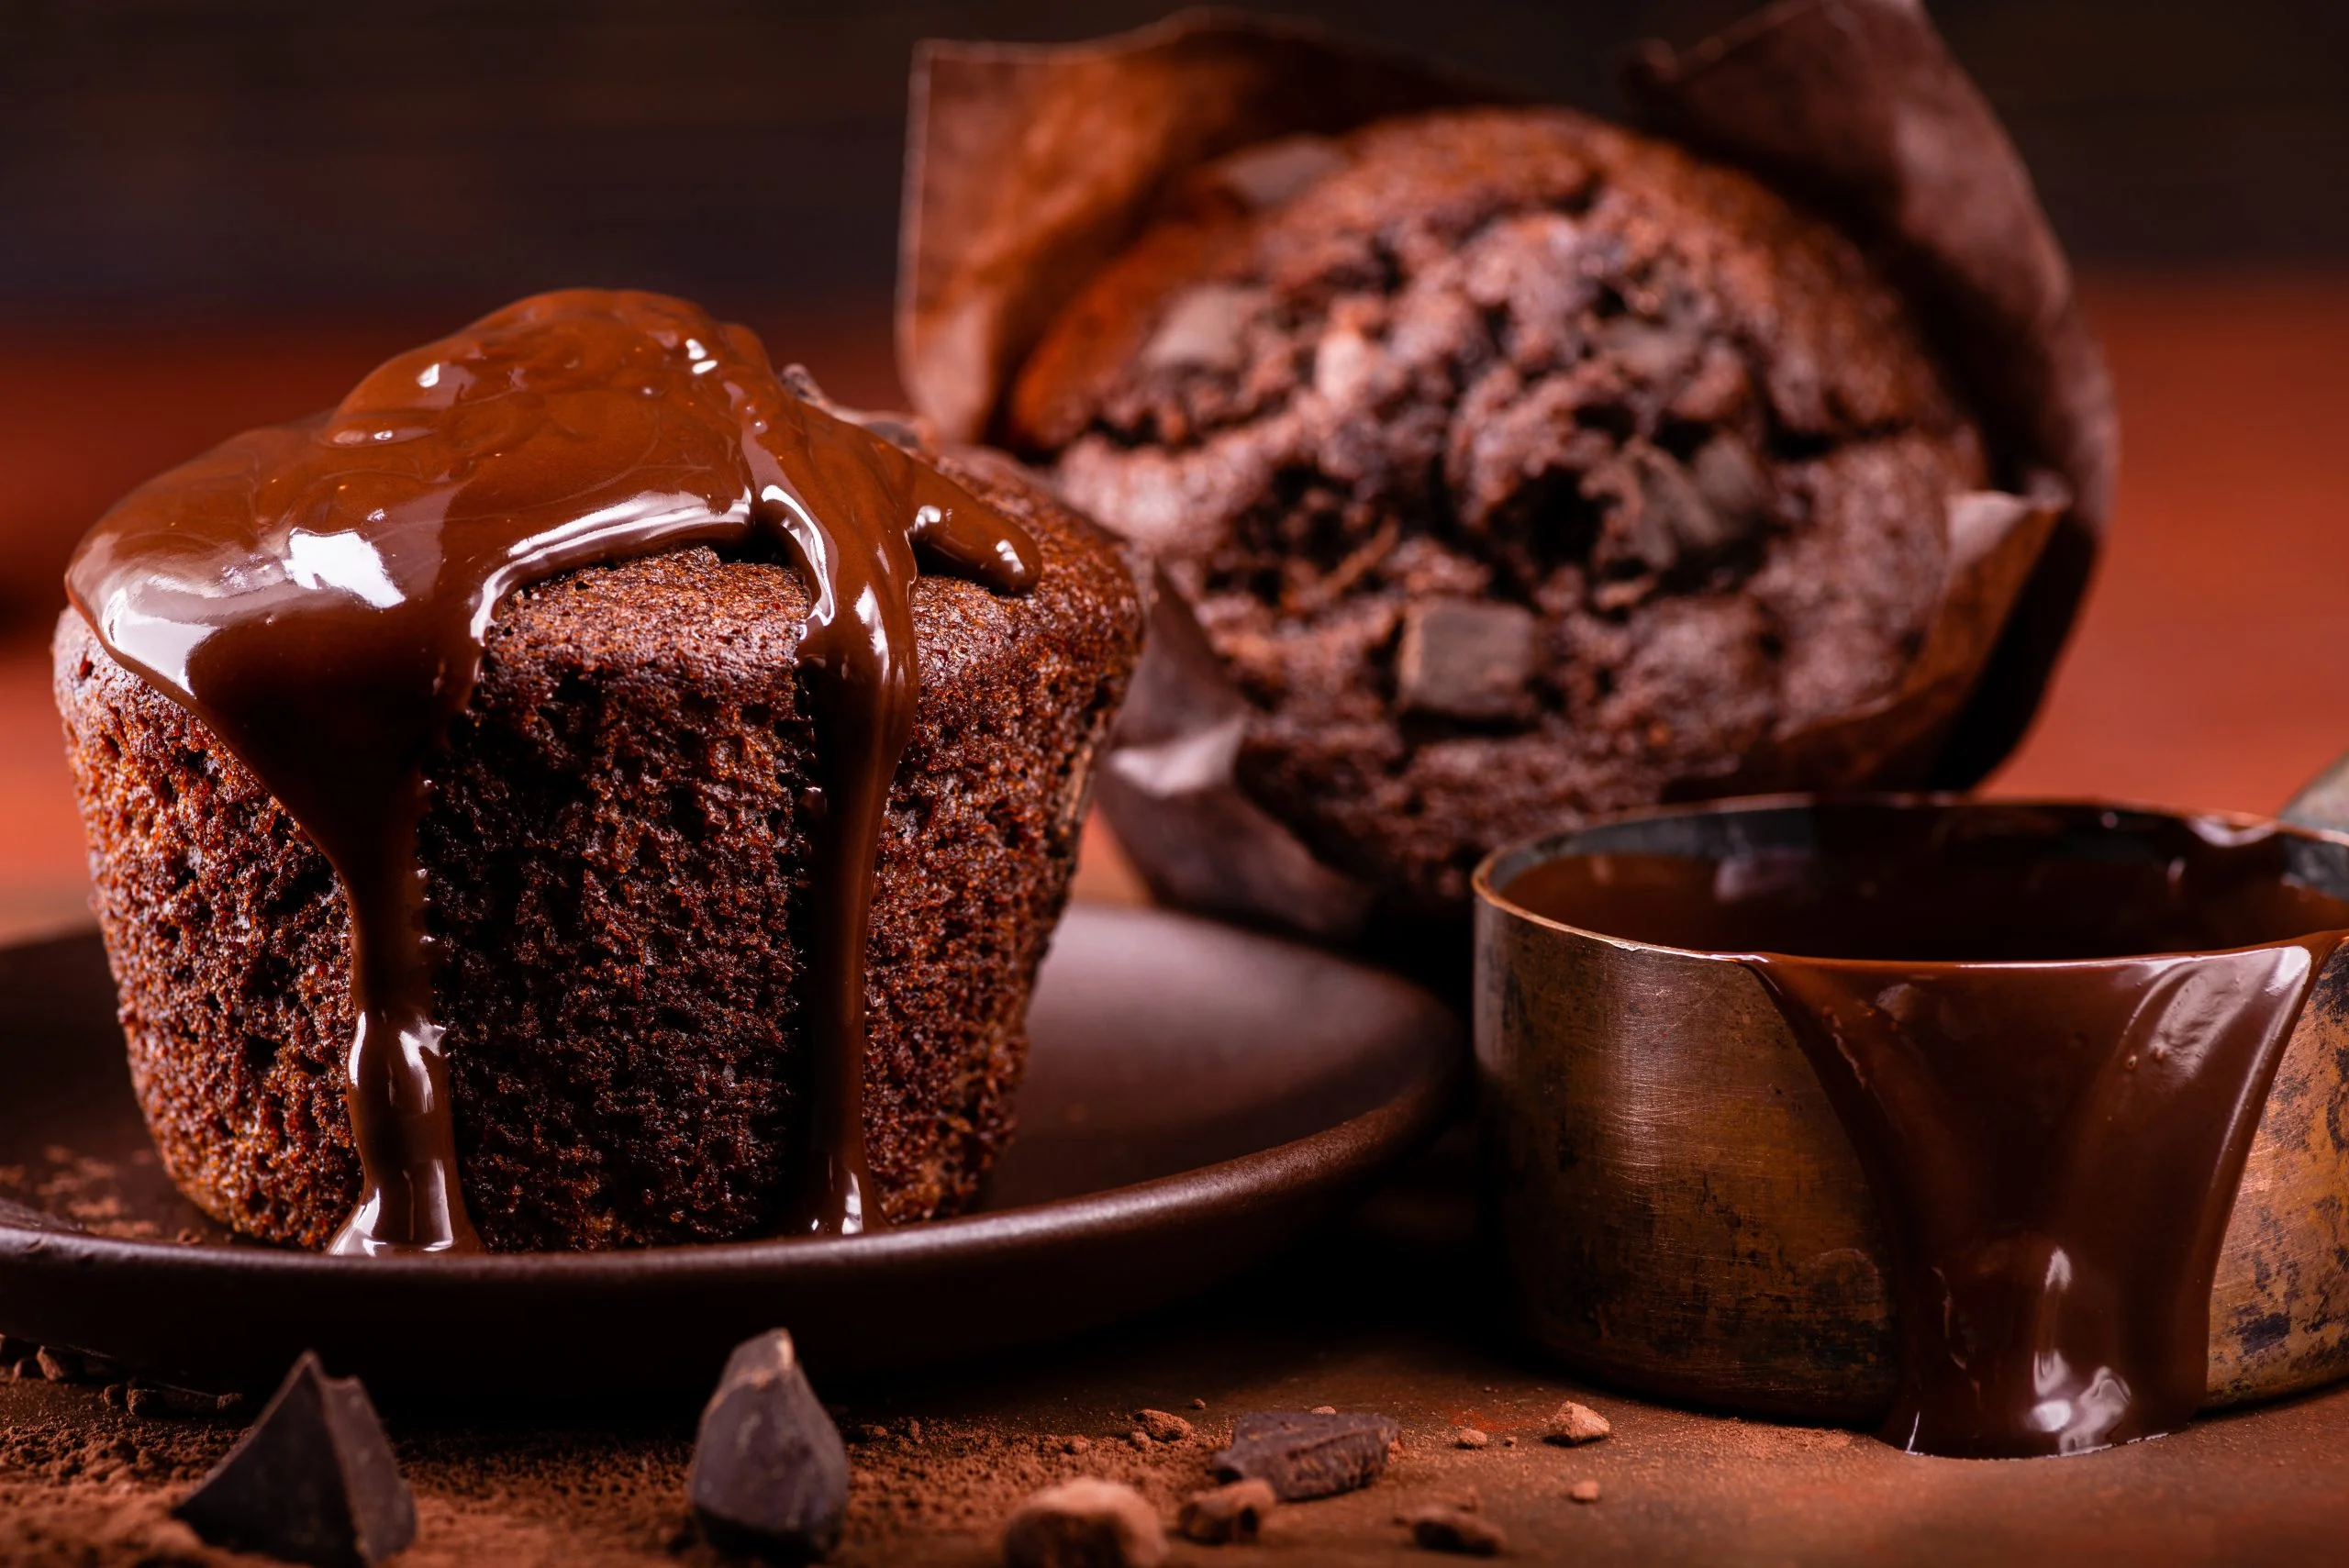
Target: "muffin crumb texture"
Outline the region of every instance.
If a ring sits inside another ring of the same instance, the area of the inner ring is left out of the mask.
[[[1186,595],[1252,713],[1237,763],[1240,784],[1327,863],[1371,885],[1389,916],[1456,918],[1475,862],[1497,842],[1586,816],[1722,787],[1771,744],[1888,704],[1925,641],[1950,569],[1945,503],[1987,483],[1981,443],[1898,295],[1847,239],[1742,174],[1566,110],[1473,110],[1386,121],[1341,139],[1286,142],[1208,166],[1063,315],[1022,368],[1005,416],[1011,442],[1049,464],[1065,496],[1149,550]]]
[[[754,1238],[774,1225],[807,1066],[801,1017],[811,829],[824,806],[795,660],[807,597],[790,567],[696,549],[573,573],[517,594],[497,610],[475,696],[437,762],[420,843],[466,1201],[484,1239],[498,1250],[588,1248]],[[952,578],[923,576],[912,595],[922,685],[914,734],[889,795],[870,937],[866,1130],[883,1211],[897,1223],[956,1211],[1009,1135],[1029,989],[1066,894],[1091,769],[1136,656],[1141,614],[1130,568],[1113,541],[991,462],[940,465],[1038,536],[1046,566],[1032,595],[1011,600]],[[71,611],[54,639],[54,674],[137,1089],[167,1171],[206,1212],[249,1235],[320,1246],[356,1199],[360,1172],[344,1106],[343,1060],[351,1029],[346,904],[333,870],[254,777],[185,711],[113,662]]]

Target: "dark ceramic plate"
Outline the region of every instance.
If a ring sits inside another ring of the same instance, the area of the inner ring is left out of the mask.
[[[174,1192],[159,1169],[131,1095],[103,951],[91,933],[0,950],[0,1329],[200,1385],[265,1385],[307,1347],[390,1397],[451,1393],[707,1386],[731,1343],[770,1326],[787,1324],[821,1375],[885,1371],[1065,1335],[1171,1301],[1222,1280],[1281,1248],[1430,1137],[1449,1110],[1463,1068],[1463,1031],[1441,1003],[1405,983],[1313,951],[1171,914],[1078,906],[1062,927],[1030,1013],[1034,1050],[1019,1104],[1021,1129],[973,1215],[861,1238],[767,1241],[595,1254],[502,1255],[465,1259],[340,1259],[230,1241]]]

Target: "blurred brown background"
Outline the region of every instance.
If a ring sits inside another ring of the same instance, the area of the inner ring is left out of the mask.
[[[808,4],[707,0],[554,5],[416,0],[391,6],[326,6],[284,0],[0,1],[0,931],[74,917],[83,905],[81,849],[46,692],[45,641],[65,552],[91,518],[131,484],[239,428],[327,405],[379,358],[526,292],[569,284],[637,284],[684,293],[753,327],[852,402],[893,399],[887,331],[907,61],[919,36],[1070,39],[1150,21],[1165,7],[1137,3]],[[2267,809],[2349,740],[2349,449],[2338,392],[2349,352],[2349,6],[2309,0],[1943,0],[1929,8],[2010,126],[2077,262],[2118,377],[2125,427],[2125,481],[2106,568],[2039,728],[1993,787]],[[1637,37],[1691,40],[1748,8],[1741,0],[1412,4],[1282,6],[1540,94],[1607,110],[1615,61]],[[1097,858],[1094,886],[1115,890],[1114,864]]]

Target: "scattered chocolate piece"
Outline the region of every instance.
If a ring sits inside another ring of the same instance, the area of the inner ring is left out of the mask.
[[[1136,1418],[1139,1428],[1152,1439],[1161,1442],[1176,1442],[1190,1440],[1194,1435],[1194,1428],[1188,1420],[1164,1411],[1145,1408],[1137,1412]]]
[[[1568,1446],[1576,1446],[1603,1440],[1611,1434],[1611,1425],[1608,1419],[1587,1407],[1568,1400],[1561,1406],[1545,1426],[1544,1438],[1549,1442]]]
[[[73,1352],[44,1346],[36,1351],[35,1361],[42,1376],[52,1382],[62,1383],[74,1383],[82,1380],[83,1374],[82,1359]]]
[[[36,1351],[34,1359],[39,1373],[50,1381],[69,1384],[99,1383],[120,1380],[120,1367],[109,1359],[62,1348],[43,1346]]]
[[[874,1423],[865,1423],[857,1428],[855,1433],[856,1440],[861,1442],[878,1442],[886,1440],[889,1434],[885,1427]]]
[[[1508,1434],[1501,1437],[1499,1440],[1503,1447],[1513,1448],[1517,1445],[1517,1438],[1512,1434]]]
[[[1005,1529],[1003,1548],[1007,1568],[1149,1568],[1166,1560],[1168,1546],[1163,1528],[1151,1505],[1131,1487],[1093,1477],[1082,1477],[1032,1494],[1011,1516]]]
[[[1089,1438],[1081,1435],[1068,1438],[1063,1444],[1064,1451],[1070,1454],[1080,1454],[1089,1451],[1092,1445]]]
[[[1487,1447],[1491,1440],[1486,1432],[1472,1427],[1466,1427],[1455,1429],[1453,1440],[1456,1447],[1467,1450],[1481,1450]]]
[[[1383,1473],[1399,1428],[1384,1415],[1311,1412],[1252,1412],[1237,1419],[1230,1446],[1214,1454],[1210,1464],[1216,1474],[1223,1480],[1264,1479],[1284,1503],[1332,1495],[1363,1486]]]
[[[1527,701],[1527,684],[1536,663],[1538,623],[1531,612],[1517,605],[1457,600],[1437,600],[1407,607],[1396,663],[1398,705],[1405,711],[1470,719],[1503,719],[1521,715]]]
[[[1336,1407],[1332,1406],[1324,1405],[1312,1407],[1311,1414],[1319,1416],[1333,1416],[1338,1414]]]
[[[1405,1516],[1414,1544],[1424,1550],[1480,1556],[1496,1556],[1506,1549],[1506,1536],[1501,1529],[1475,1513],[1447,1506],[1431,1506],[1417,1509]]]
[[[1202,1397],[1195,1397],[1191,1402],[1191,1407],[1196,1409],[1204,1410],[1208,1408],[1208,1401]]]
[[[132,1416],[150,1418],[210,1416],[226,1412],[240,1403],[240,1396],[215,1394],[164,1385],[136,1384],[126,1386],[125,1406]]]
[[[371,1402],[357,1378],[328,1379],[314,1352],[303,1355],[251,1429],[173,1512],[208,1544],[328,1568],[371,1564],[406,1548],[417,1532],[413,1500]]]
[[[125,1384],[109,1384],[105,1388],[102,1395],[103,1401],[109,1408],[123,1409],[127,1407],[128,1388]]]
[[[701,1418],[687,1482],[689,1502],[705,1536],[719,1550],[788,1561],[807,1561],[828,1552],[837,1543],[847,1500],[849,1468],[845,1447],[797,1362],[788,1331],[775,1329],[736,1346]]]
[[[1600,1500],[1602,1494],[1601,1485],[1596,1478],[1586,1478],[1577,1481],[1569,1488],[1568,1496],[1576,1504],[1594,1504]]]
[[[99,1384],[125,1381],[120,1365],[108,1358],[60,1347],[29,1347],[28,1359],[17,1362],[23,1377],[39,1377],[62,1384]]]
[[[1262,1480],[1244,1479],[1195,1494],[1184,1505],[1177,1523],[1182,1534],[1192,1540],[1208,1544],[1247,1543],[1256,1540],[1264,1518],[1278,1505],[1271,1486]]]

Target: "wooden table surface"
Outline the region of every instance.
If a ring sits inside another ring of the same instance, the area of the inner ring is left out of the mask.
[[[2177,1435],[2076,1459],[2005,1462],[1917,1458],[1857,1434],[1687,1412],[1575,1387],[1512,1349],[1475,1248],[1464,1139],[1453,1139],[1345,1224],[1235,1285],[1071,1344],[889,1385],[818,1387],[850,1439],[852,1500],[839,1562],[855,1568],[988,1568],[1005,1512],[1030,1489],[1086,1473],[1133,1484],[1171,1519],[1238,1413],[1330,1406],[1397,1418],[1405,1444],[1381,1480],[1358,1493],[1279,1508],[1257,1548],[1174,1545],[1175,1568],[1313,1563],[1358,1568],[1439,1561],[1411,1548],[1396,1515],[1431,1504],[1472,1504],[1508,1535],[1509,1562],[1727,1568],[2009,1568],[2045,1562],[2128,1562],[2133,1566],[2338,1564],[2349,1529],[2349,1387],[2196,1424]],[[418,1503],[419,1539],[399,1568],[720,1564],[684,1537],[684,1485],[696,1412],[683,1403],[612,1411],[393,1411],[386,1421]],[[82,1568],[257,1564],[204,1551],[166,1509],[236,1436],[235,1421],[145,1421],[105,1408],[95,1387],[0,1382],[0,1563]],[[1567,1396],[1589,1403],[1613,1423],[1606,1441],[1568,1451],[1538,1440],[1543,1420]],[[1171,1444],[1124,1440],[1141,1408],[1178,1412],[1197,1432]],[[1598,1502],[1574,1503],[1571,1487],[1597,1480]],[[1485,1432],[1485,1448],[1458,1447],[1461,1428]]]
[[[1404,1419],[1409,1446],[1391,1480],[1357,1496],[1286,1511],[1261,1555],[1286,1561],[1386,1562],[1403,1551],[1395,1508],[1474,1491],[1527,1558],[1613,1561],[2012,1562],[2067,1554],[2168,1562],[2337,1562],[2349,1521],[2349,1389],[2199,1425],[2178,1437],[2085,1460],[2001,1466],[1912,1460],[1842,1434],[1717,1419],[1591,1396],[1618,1421],[1615,1440],[1573,1453],[1531,1443],[1532,1425],[1565,1389],[1497,1336],[1486,1276],[1460,1240],[1471,1227],[1458,1159],[1439,1158],[1356,1224],[1242,1286],[1076,1348],[907,1386],[851,1392],[852,1417],[881,1424],[859,1447],[856,1561],[985,1562],[1002,1480],[1103,1466],[1060,1451],[1061,1433],[1107,1438],[1136,1406],[1209,1401],[1203,1427],[1255,1405],[1327,1403],[1387,1409]],[[1991,786],[2000,794],[2095,794],[2176,806],[2271,809],[2349,742],[2349,436],[2335,385],[2349,357],[2349,279],[2101,279],[2089,296],[2119,382],[2125,472],[2110,548],[2086,615],[2036,729]],[[389,328],[273,339],[260,362],[237,361],[229,336],[190,331],[134,360],[99,346],[92,363],[131,365],[128,393],[96,376],[75,397],[33,396],[8,360],[57,350],[55,339],[0,331],[0,461],[17,476],[0,514],[0,573],[61,548],[88,512],[150,470],[237,426],[320,402],[414,332]],[[417,1422],[400,1429],[428,1525],[417,1562],[464,1560],[450,1542],[495,1540],[510,1562],[671,1561],[687,1411],[627,1421]],[[0,1561],[129,1562],[192,1548],[161,1517],[168,1499],[228,1432],[145,1438],[86,1390],[0,1384]],[[0,934],[81,918],[82,856],[47,692],[44,624],[0,633]],[[782,357],[802,353],[849,398],[886,396],[885,361],[834,325],[812,340],[767,326]],[[1163,1499],[1197,1483],[1203,1449],[1181,1445],[1114,1462]],[[1131,896],[1113,853],[1095,852],[1083,876],[1094,896]],[[1526,1441],[1471,1453],[1446,1446],[1451,1429],[1466,1422]],[[124,406],[169,412],[163,432],[117,427]],[[1564,1488],[1586,1475],[1603,1482],[1602,1502],[1577,1508]],[[141,1457],[105,1461],[118,1441]]]

